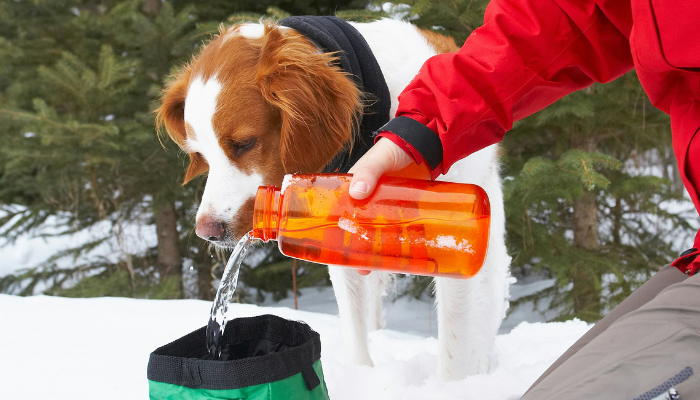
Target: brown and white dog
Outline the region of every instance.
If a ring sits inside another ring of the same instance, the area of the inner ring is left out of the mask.
[[[224,29],[167,85],[157,119],[172,139],[191,157],[184,183],[208,171],[206,186],[197,214],[196,234],[220,246],[230,247],[252,227],[253,200],[259,185],[281,185],[285,173],[317,173],[353,140],[352,133],[363,111],[363,95],[348,75],[337,66],[335,55],[323,52],[297,31],[270,23],[236,25]],[[490,196],[492,215],[491,237],[485,265],[477,276],[468,280],[437,278],[435,283],[439,347],[437,377],[442,380],[460,379],[472,374],[490,372],[496,364],[493,354],[494,339],[507,307],[509,257],[504,243],[505,223],[496,147],[491,146],[455,164],[442,180],[479,184]],[[391,115],[395,115],[398,95],[416,74],[425,60],[436,54],[458,49],[451,38],[420,30],[407,22],[385,19],[370,23],[352,23],[369,45],[382,71],[391,96]],[[367,344],[367,331],[383,327],[382,297],[389,274],[374,272],[365,278],[350,268],[328,266],[338,304],[346,349],[346,362],[372,366]]]

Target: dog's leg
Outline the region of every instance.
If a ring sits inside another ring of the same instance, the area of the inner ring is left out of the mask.
[[[443,278],[436,278],[436,302],[438,317],[438,340],[439,344],[437,376],[441,381],[458,380],[470,375],[489,373],[495,368],[497,363],[493,351],[494,341],[507,306],[508,288],[508,267],[510,262],[502,236],[499,243],[492,242],[482,269],[475,277],[466,280]]]
[[[368,326],[366,278],[361,275],[355,270],[350,268],[334,266],[329,266],[329,272],[338,305],[345,352],[345,360],[348,364],[373,366],[369,353],[367,339]]]
[[[367,322],[368,330],[371,331],[384,328],[385,326],[385,312],[383,306],[383,297],[385,294],[386,285],[392,277],[389,273],[375,271],[365,277],[367,290]]]
[[[439,344],[437,378],[444,381],[462,379],[470,375],[490,372],[497,366],[493,350],[494,341],[508,305],[509,266],[510,262],[505,243],[505,215],[503,205],[503,197],[498,170],[497,146],[491,146],[460,161],[453,166],[443,179],[450,181],[478,184],[488,193],[491,205],[491,227],[489,235],[489,247],[482,269],[475,277],[465,280],[442,278],[437,278],[435,288],[438,317],[438,340]]]

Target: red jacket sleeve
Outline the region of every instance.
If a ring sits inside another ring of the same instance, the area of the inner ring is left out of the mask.
[[[443,150],[443,162],[433,172],[433,176],[446,172],[452,164],[474,152],[500,141],[516,120],[521,119],[549,105],[567,94],[591,85],[595,81],[608,83],[633,68],[628,38],[632,25],[630,0],[593,1],[589,0],[493,0],[487,8],[483,26],[472,33],[459,52],[438,55],[428,60],[414,79],[400,95],[397,116],[406,116],[422,123],[439,135]]]

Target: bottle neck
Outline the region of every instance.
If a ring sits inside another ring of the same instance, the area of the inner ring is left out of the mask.
[[[262,240],[266,242],[270,240],[276,240],[279,226],[279,211],[281,196],[280,188],[272,186],[260,186],[256,194],[253,215],[253,237]]]

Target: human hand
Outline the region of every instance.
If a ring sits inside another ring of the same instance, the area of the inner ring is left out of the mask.
[[[369,150],[348,172],[354,175],[351,179],[349,193],[352,198],[360,200],[364,199],[370,196],[376,187],[378,179],[386,173],[398,171],[414,163],[413,159],[397,145],[388,139],[380,138]]]
[[[408,155],[398,146],[390,140],[381,137],[369,150],[348,172],[354,175],[351,180],[349,192],[350,196],[359,200],[369,197],[375,189],[378,180],[384,173],[397,171],[402,169],[413,163],[413,159]],[[367,275],[372,271],[366,270],[357,270],[362,275]]]

